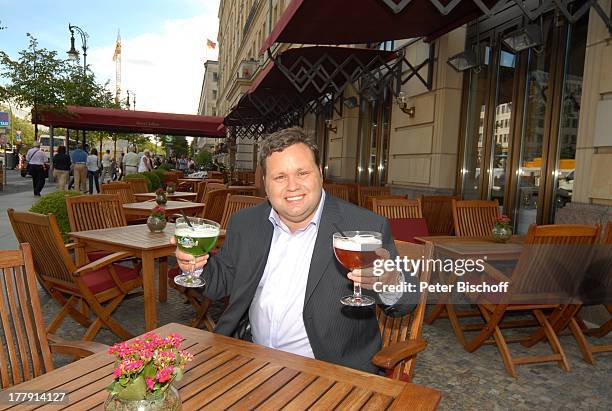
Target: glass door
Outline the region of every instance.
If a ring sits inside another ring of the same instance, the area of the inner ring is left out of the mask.
[[[390,125],[392,96],[389,90],[385,89],[384,93],[376,99],[369,101],[363,98],[361,100],[359,129],[360,127],[360,137],[358,147],[358,157],[357,182],[366,185],[383,185],[387,182],[388,159],[388,155],[390,135]]]

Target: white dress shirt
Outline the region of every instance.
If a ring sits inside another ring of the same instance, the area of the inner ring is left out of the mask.
[[[249,318],[254,343],[304,356],[315,358],[306,332],[303,317],[303,307],[308,276],[326,194],[323,190],[320,202],[312,221],[304,228],[291,233],[273,208],[268,216],[274,226],[274,230],[268,258],[263,275],[249,310]]]

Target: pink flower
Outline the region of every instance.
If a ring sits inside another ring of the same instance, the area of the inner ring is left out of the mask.
[[[172,375],[174,368],[173,366],[169,366],[167,367],[162,369],[157,372],[156,377],[157,380],[162,383],[169,381],[172,376]]]
[[[151,392],[152,390],[153,392],[154,388],[155,380],[153,378],[147,377],[145,379],[147,386]]]

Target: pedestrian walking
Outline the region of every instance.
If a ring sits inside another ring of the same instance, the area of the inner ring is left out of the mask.
[[[74,182],[75,190],[83,193],[87,193],[87,152],[80,148],[71,151],[70,155],[73,166],[73,170]],[[71,187],[69,184],[69,188]]]
[[[149,150],[144,150],[143,156],[141,158],[138,167],[138,172],[148,172],[152,170],[151,159],[151,154]]]
[[[41,196],[41,192],[45,184],[45,166],[47,158],[46,154],[40,149],[40,143],[38,140],[31,149],[27,152],[26,156],[27,168],[30,175],[32,176],[34,196]]]
[[[125,168],[125,176],[132,174],[137,173],[138,171],[139,158],[135,148],[133,148],[124,156],[123,161]]]
[[[71,164],[70,156],[66,152],[66,146],[59,146],[57,149],[57,154],[53,156],[53,176],[57,183],[58,190],[66,190],[66,186],[68,182]]]
[[[89,194],[93,194],[93,186],[95,182],[96,192],[98,193],[100,192],[99,185],[99,176],[100,162],[98,156],[97,150],[94,148],[92,148],[86,162],[89,188]]]
[[[112,178],[111,163],[110,150],[107,149],[105,153],[102,157],[102,173],[100,178],[103,184],[111,180]]]

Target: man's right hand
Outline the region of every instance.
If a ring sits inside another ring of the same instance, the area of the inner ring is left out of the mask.
[[[192,266],[194,260],[194,256],[190,254],[186,253],[182,251],[177,247],[175,251],[175,255],[177,259],[177,262],[180,268],[184,272],[188,272],[192,269],[195,270],[203,268],[206,264],[209,257],[209,253],[204,255],[195,257],[195,267]],[[174,235],[170,241],[173,244],[177,244]]]

